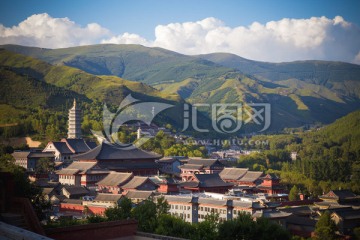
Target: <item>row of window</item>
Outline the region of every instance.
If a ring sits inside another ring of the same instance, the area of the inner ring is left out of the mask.
[[[59,179],[75,179],[75,176],[71,175],[70,176],[68,175],[59,175]]]
[[[222,209],[207,207],[200,207],[200,211],[211,212],[213,213],[226,214],[226,209]]]
[[[189,210],[192,208],[189,206],[178,205],[174,204],[175,205],[171,205],[171,209],[180,210]]]

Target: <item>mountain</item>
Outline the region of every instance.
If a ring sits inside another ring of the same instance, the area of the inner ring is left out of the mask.
[[[17,112],[31,114],[32,109],[40,107],[54,111],[60,111],[67,112],[66,108],[74,98],[79,99],[83,103],[105,102],[113,109],[117,107],[124,98],[129,94],[135,98],[144,101],[152,101],[166,103],[175,105],[174,109],[170,109],[159,115],[158,120],[163,123],[170,123],[181,128],[182,118],[177,114],[182,106],[183,101],[177,94],[165,94],[154,88],[142,83],[129,81],[115,76],[97,76],[90,74],[78,69],[66,66],[55,66],[37,59],[5,50],[0,48],[0,83],[1,81],[0,113],[6,114],[7,111],[12,113],[8,119],[14,120],[13,117],[21,117]]]
[[[233,54],[225,53],[214,53],[210,54],[199,55],[198,57],[202,59],[208,60],[226,67],[233,68],[259,79],[274,82],[288,86],[300,81],[311,84],[323,86],[331,90],[340,95],[359,98],[360,96],[360,65],[341,62],[321,61],[301,61],[278,63],[272,63],[255,61],[246,59]]]
[[[346,63],[318,61],[310,61],[286,63],[265,63],[248,60],[235,55],[218,53],[196,56],[189,56],[159,48],[150,48],[137,45],[107,45],[106,44],[59,49],[47,49],[8,45],[0,46],[8,50],[38,58],[59,68],[72,67],[74,72],[76,68],[98,76],[90,75],[95,78],[101,78],[95,91],[87,91],[90,97],[112,95],[98,92],[100,87],[119,80],[115,76],[150,85],[158,90],[155,95],[163,94],[161,98],[184,99],[190,103],[241,103],[246,105],[252,103],[270,103],[272,110],[272,121],[271,130],[277,131],[287,127],[296,127],[315,122],[330,123],[352,111],[360,108],[360,66]],[[72,90],[79,88],[79,84],[74,84],[65,77],[61,82],[67,82],[63,85]],[[91,81],[85,81],[81,84],[81,88],[87,88]],[[113,91],[113,97],[119,93]],[[108,87],[106,91],[110,91]]]

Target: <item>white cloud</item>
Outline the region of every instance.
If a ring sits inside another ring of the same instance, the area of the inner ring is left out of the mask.
[[[89,23],[86,27],[82,27],[67,18],[53,18],[44,12],[43,14],[36,14],[31,16],[22,22],[17,26],[7,28],[0,24],[0,44],[16,44],[49,48],[58,48],[99,43],[101,39],[109,35],[110,31],[102,27],[96,23]]]
[[[215,52],[230,52],[246,58],[265,61],[288,61],[310,59],[338,60],[351,62],[355,62],[357,53],[360,51],[360,30],[357,26],[345,21],[342,17],[338,16],[333,19],[329,19],[325,17],[313,17],[309,19],[284,19],[277,21],[272,21],[265,24],[254,22],[249,27],[240,26],[233,28],[227,27],[224,23],[217,19],[213,18],[207,18],[201,21],[182,23],[174,23],[166,25],[160,25],[156,27],[155,32],[156,38],[153,45],[188,54],[195,54]]]
[[[31,16],[16,26],[8,28],[0,24],[0,44],[16,44],[52,48],[56,48],[99,43],[132,44],[139,44],[152,47],[156,46],[186,54],[197,54],[217,52],[227,52],[236,54],[243,57],[256,60],[277,62],[310,59],[335,60],[360,63],[360,30],[358,26],[346,21],[340,16],[330,19],[323,17],[314,17],[307,19],[282,19],[278,21],[271,21],[264,24],[255,22],[248,26],[229,27],[219,19],[209,18],[194,22],[174,23],[155,26],[155,40],[146,39],[137,34],[127,32],[117,36],[96,23],[91,23],[84,27],[78,25],[67,18],[53,18],[45,13]]]
[[[112,37],[109,39],[105,39],[101,41],[101,43],[106,44],[139,44],[147,46],[148,46],[152,45],[144,38],[136,34],[132,34],[125,32],[127,33],[125,33],[121,35]]]

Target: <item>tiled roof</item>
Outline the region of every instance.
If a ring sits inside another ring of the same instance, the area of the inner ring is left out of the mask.
[[[73,169],[65,168],[57,171],[56,170],[56,174],[61,175],[72,175],[76,174],[82,170],[77,169]]]
[[[301,217],[293,215],[292,215],[285,219],[287,224],[297,225],[306,226],[315,227],[317,221],[308,217]]]
[[[224,168],[219,174],[222,179],[237,180],[238,180],[246,174],[248,170],[248,168]]]
[[[169,202],[176,202],[191,203],[193,198],[188,196],[180,196],[164,195],[165,199]]]
[[[347,208],[345,209],[340,209],[332,210],[333,212],[334,213],[341,217],[342,219],[347,220],[352,220],[357,221],[355,220],[360,220],[360,209]]]
[[[30,152],[30,155],[29,153],[28,158],[53,158],[55,157],[54,153],[50,152]]]
[[[84,139],[75,139],[65,138],[60,141],[68,144],[68,147],[73,150],[74,153],[83,153],[89,151],[91,149],[87,144]]]
[[[112,144],[106,143],[105,140],[102,144],[91,150],[85,153],[74,156],[74,159],[81,160],[126,160],[149,159],[158,159],[162,156],[157,154],[145,151],[135,147],[131,149],[122,149],[122,148]]]
[[[272,210],[268,211],[264,210],[258,210],[260,211],[256,211],[252,216],[255,218],[263,217],[266,218],[273,219],[280,218],[284,218],[288,217],[293,214],[292,213],[288,213],[276,210]]]
[[[253,202],[247,201],[243,201],[233,200],[233,207],[244,208],[249,208],[249,209],[253,207]]]
[[[194,169],[199,170],[203,168],[204,167],[203,165],[193,164],[185,164],[178,167],[181,169]]]
[[[262,179],[266,179],[273,180],[279,179],[279,178],[276,174],[272,173],[268,173],[270,174],[266,174],[263,178],[262,176]]]
[[[195,177],[198,181],[198,187],[213,187],[228,186],[232,186],[232,184],[231,183],[227,183],[222,180],[218,174],[195,174]]]
[[[22,151],[15,151],[12,155],[15,159],[18,158],[53,158],[55,157],[53,153],[51,152],[40,152]]]
[[[129,162],[123,162],[121,161],[116,163],[111,161],[112,162],[103,161],[99,161],[98,166],[103,169],[105,168],[111,170],[117,171],[118,170],[140,169],[158,169],[158,165],[154,162],[139,162],[135,161]]]
[[[76,161],[72,163],[66,168],[63,168],[63,169],[56,172],[58,174],[74,174],[78,171],[82,174],[84,174],[85,173],[96,165],[96,162],[78,162]],[[73,172],[75,173],[72,173]]]
[[[189,164],[202,165],[205,167],[209,167],[215,164],[217,164],[221,166],[223,166],[223,165],[219,160],[215,159],[197,159],[193,158],[195,159],[189,159],[187,163]]]
[[[322,198],[337,198],[341,199],[348,198],[354,198],[358,196],[349,190],[333,190],[327,193],[319,197]]]
[[[63,189],[64,189],[71,195],[84,195],[89,194],[90,191],[85,187],[81,186],[64,186]]]
[[[97,183],[97,185],[110,186],[118,186],[123,184],[129,180],[133,175],[132,173],[126,173],[114,172],[110,172],[106,177]]]
[[[129,191],[126,195],[127,198],[132,199],[147,199],[154,195],[155,194],[151,191],[140,191],[134,190],[136,191]]]
[[[73,154],[73,153],[69,148],[65,142],[52,142],[55,148],[62,154]],[[51,143],[50,141],[49,145]]]
[[[73,204],[82,205],[82,200],[80,199],[69,199],[65,198],[61,199],[59,198],[60,201],[64,203],[68,203]]]
[[[11,154],[15,159],[18,158],[27,158],[27,157],[30,153],[30,151],[16,151]]]
[[[120,199],[122,198],[122,194],[110,194],[100,193],[95,197],[94,201],[107,202],[116,202]]]
[[[198,202],[200,204],[207,204],[221,206],[226,206],[227,202],[227,200],[222,200],[210,198],[199,197]]]
[[[162,158],[157,161],[160,163],[172,163],[176,161],[180,161],[176,158],[172,158],[166,157],[168,158]]]
[[[254,182],[260,178],[263,174],[263,172],[257,171],[249,171],[240,179],[239,180],[239,181],[246,182]]]
[[[148,181],[153,182],[147,177],[136,176],[134,177],[127,183],[122,186],[122,188],[127,189],[135,189],[143,184],[147,181],[150,180]]]

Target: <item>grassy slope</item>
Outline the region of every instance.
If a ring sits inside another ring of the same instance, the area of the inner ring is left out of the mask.
[[[77,69],[66,66],[54,66],[36,59],[4,50],[0,50],[0,68],[1,66],[0,78],[2,86],[1,91],[1,103],[9,105],[18,109],[25,107],[32,107],[41,106],[48,108],[65,107],[64,101],[75,98],[79,98],[85,101],[91,101],[88,99],[95,99],[106,102],[107,104],[118,105],[124,97],[130,94],[139,100],[164,102],[171,104],[175,104],[177,108],[181,107],[182,100],[177,94],[165,94],[147,85],[137,82],[133,82],[114,76],[96,76],[89,74]],[[167,121],[175,125],[181,123],[181,117],[177,114],[169,114],[169,116],[159,116],[162,121]],[[8,106],[4,105],[1,107],[5,108]]]
[[[328,123],[360,107],[359,96],[360,90],[356,65],[341,63],[313,61],[278,64],[252,61],[228,54],[213,54],[200,56],[206,60],[195,57],[187,56],[159,48],[148,48],[137,45],[97,45],[53,50],[9,45],[4,47],[11,50],[37,57],[54,64],[59,68],[66,67],[63,65],[73,66],[98,75],[84,81],[84,77],[77,78],[76,73],[72,73],[64,79],[60,81],[63,86],[76,91],[84,92],[90,97],[107,96],[107,100],[116,101],[113,96],[122,96],[132,90],[139,92],[137,88],[150,90],[147,95],[170,99],[179,99],[178,94],[192,103],[221,103],[239,102],[243,103],[258,102],[268,102],[272,103],[274,128],[293,127],[316,121]],[[105,75],[115,75],[150,84],[161,91],[152,90],[139,85],[130,87],[132,83],[127,83],[123,87],[120,78],[103,76]],[[246,73],[255,75],[256,77],[245,75],[228,67],[240,69]],[[50,81],[58,75],[55,70],[53,76],[46,81]],[[227,67],[222,67],[216,64],[222,64]],[[87,84],[94,80],[95,84]],[[85,89],[90,86],[95,89]],[[74,68],[70,71],[79,71]],[[345,71],[350,73],[340,74]]]

